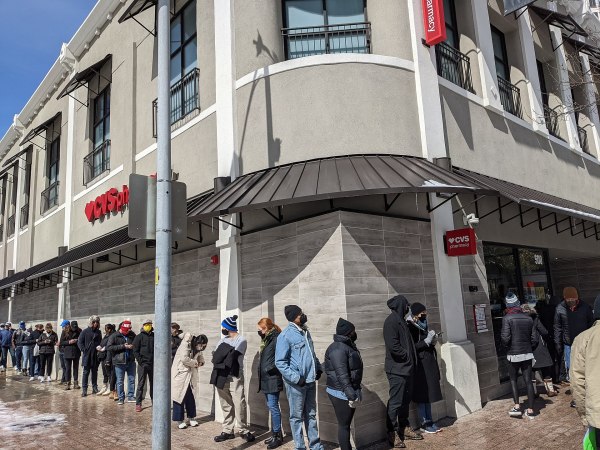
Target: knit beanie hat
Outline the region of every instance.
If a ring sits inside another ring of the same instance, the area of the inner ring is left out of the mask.
[[[23,330],[27,329],[26,328],[26,323],[24,321],[20,321],[19,324],[19,328]]]
[[[127,334],[131,329],[132,328],[131,321],[127,320],[126,320],[121,323],[120,330],[122,333],[123,334]]]
[[[286,305],[284,309],[284,313],[286,318],[289,322],[293,322],[302,312],[302,310],[299,306],[295,305]]]
[[[415,316],[419,315],[421,313],[426,310],[426,308],[422,303],[416,302],[414,303],[412,303],[410,307],[412,315]]]
[[[506,296],[505,300],[507,308],[516,307],[520,305],[520,303],[518,297],[512,292],[511,292]]]
[[[350,322],[342,318],[339,318],[336,328],[336,334],[342,336],[348,336],[353,332],[355,331],[355,325]]]
[[[596,320],[600,320],[600,295],[598,295],[595,300],[594,305],[593,313],[594,315],[594,319]]]
[[[563,298],[566,299],[578,299],[579,297],[577,290],[575,287],[565,287],[563,290]]]
[[[76,330],[80,327],[78,327],[78,322],[76,321],[71,321],[71,325],[72,329]]]
[[[89,319],[89,323],[90,325],[94,322],[100,322],[100,317],[97,315],[92,315]]]
[[[237,322],[238,317],[237,315],[233,315],[233,316],[225,318],[221,323],[221,326],[226,329],[230,331],[236,332],[238,331]]]

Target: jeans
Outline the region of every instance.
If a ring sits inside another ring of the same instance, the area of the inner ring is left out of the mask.
[[[52,376],[51,375],[54,358],[54,354],[40,354],[40,368],[39,375],[43,377],[45,372],[48,377]]]
[[[271,415],[272,430],[275,434],[281,431],[281,413],[279,403],[280,392],[273,393],[265,393],[266,403]]]
[[[22,370],[27,371],[29,366],[30,358],[30,354],[32,351],[32,347],[25,345],[22,348],[22,356],[23,354],[22,363]]]
[[[2,352],[1,365],[6,368],[7,368],[8,364],[8,354],[10,353],[12,365],[14,367],[16,366],[16,362],[15,351],[12,347],[2,347]]]
[[[389,384],[389,398],[387,406],[387,428],[390,433],[396,431],[401,438],[404,438],[404,429],[409,426],[409,409],[412,393],[413,379],[409,376],[404,376],[388,373],[386,373]]]
[[[32,347],[29,353],[29,375],[30,377],[39,376],[40,362],[40,358],[38,354],[38,356],[34,356],[33,348]]]
[[[302,450],[306,448],[305,445],[302,426],[304,423],[309,442],[309,448],[312,450],[323,450],[323,445],[321,444],[318,432],[318,424],[316,416],[316,382],[308,383],[303,387],[285,382],[285,386],[290,410],[290,424],[295,444],[296,450]]]
[[[15,348],[16,365],[17,371],[21,372],[22,368],[23,350],[23,349],[22,345]]]
[[[341,450],[352,450],[350,439],[351,434],[350,431],[351,424],[355,413],[355,408],[351,408],[348,401],[337,398],[328,393],[329,398],[333,406],[338,424],[338,441]]]
[[[65,366],[65,382],[71,383],[71,379],[76,383],[78,380],[79,358],[72,359],[64,358]]]
[[[528,361],[516,362],[509,362],[508,369],[512,391],[514,404],[519,404],[519,394],[517,381],[519,368],[521,370],[528,394],[528,409],[533,409],[534,403],[534,387],[532,381],[532,360],[526,360]]]
[[[144,390],[147,378],[149,380],[150,394],[151,400],[153,397],[153,365],[140,365],[138,369],[138,383],[136,391],[136,404],[141,405],[143,400],[144,394]]]
[[[92,388],[97,390],[98,386],[97,384],[98,370],[98,365],[97,364],[90,366],[83,366],[82,383],[82,388],[85,393],[88,387],[88,383],[91,373],[91,378]]]
[[[59,352],[59,360],[62,374],[61,375],[61,382],[63,382],[63,383],[67,381],[66,376],[66,365],[64,356],[63,352]]]
[[[422,426],[426,426],[433,423],[432,412],[430,403],[418,403],[417,406],[418,416]]]
[[[571,346],[565,345],[564,348],[564,361],[566,372],[566,380],[569,381],[570,377],[569,373],[570,369],[571,351]]]
[[[196,417],[196,404],[194,396],[190,385],[189,384],[186,393],[183,399],[183,403],[178,403],[173,400],[172,417],[172,421],[183,422],[184,420],[184,412],[187,412],[188,419],[192,419]]]
[[[135,361],[131,361],[126,364],[119,364],[115,365],[115,371],[117,379],[116,384],[117,391],[119,400],[124,402],[125,396],[124,385],[124,381],[125,373],[127,373],[128,381],[127,395],[129,400],[134,400],[135,388],[135,380],[136,366]]]

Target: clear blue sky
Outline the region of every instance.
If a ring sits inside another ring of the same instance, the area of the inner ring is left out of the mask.
[[[68,42],[95,5],[96,0],[0,0],[0,139],[12,123],[13,115],[20,112],[59,55],[62,42]]]

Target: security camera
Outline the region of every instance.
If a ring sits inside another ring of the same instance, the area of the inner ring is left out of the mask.
[[[465,216],[463,216],[463,222],[465,226],[471,226],[471,227],[475,226],[479,224],[479,218],[474,214],[472,213]]]

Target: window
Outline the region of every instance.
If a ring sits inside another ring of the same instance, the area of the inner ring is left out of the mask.
[[[26,152],[26,159],[25,174],[23,186],[23,197],[24,199],[23,206],[21,206],[21,215],[19,223],[21,228],[27,227],[29,220],[29,201],[31,182],[32,158],[32,147]]]
[[[60,135],[58,135],[52,142],[47,145],[47,151],[46,176],[48,185],[46,189],[42,192],[41,211],[42,214],[58,204],[59,169],[60,159]]]
[[[10,214],[7,221],[7,237],[11,237],[15,234],[16,224],[16,206],[18,194],[18,183],[19,165],[15,164],[12,175],[12,181],[11,196],[9,210]]]
[[[285,41],[287,58],[291,59],[321,54],[338,53],[370,53],[370,24],[365,21],[365,0],[284,0],[284,21],[285,27],[282,31]]]
[[[500,100],[505,111],[520,118],[522,117],[521,101],[519,88],[510,83],[510,67],[507,55],[505,38],[504,34],[496,28],[492,26],[491,31],[493,48]]]
[[[109,85],[94,99],[93,112],[93,129],[92,133],[93,141],[93,149],[91,153],[84,158],[84,185],[111,168],[110,167],[110,87]]]
[[[7,184],[7,177],[6,174],[0,181],[1,185],[0,200],[0,240],[3,240],[4,236],[4,229],[3,218],[5,213],[5,209]]]
[[[447,38],[445,42],[452,47],[456,49],[460,48],[459,36],[457,23],[456,16],[456,12],[454,0],[444,0],[443,7],[444,5],[445,22],[447,34]]]
[[[494,27],[492,27],[492,39],[494,54],[496,72],[497,76],[507,81],[510,81],[510,72],[507,55],[506,47],[505,38],[504,34]]]

